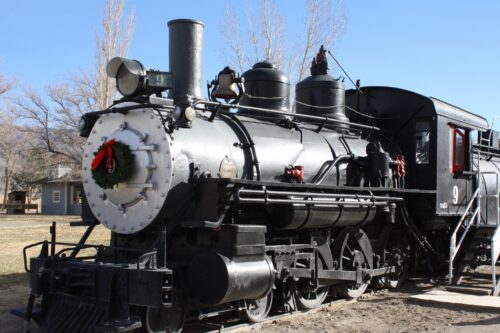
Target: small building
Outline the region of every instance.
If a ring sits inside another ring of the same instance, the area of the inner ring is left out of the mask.
[[[81,175],[79,171],[75,172],[68,168],[64,169],[57,167],[57,170],[52,169],[49,173],[49,177],[42,179],[36,182],[41,184],[41,213],[48,215],[81,215],[82,207],[82,195],[83,189]]]
[[[7,200],[7,204],[15,204],[24,205],[26,202],[26,191],[11,191],[8,195]],[[6,214],[25,214],[25,208],[20,207],[16,208],[7,208],[6,212],[8,213]]]

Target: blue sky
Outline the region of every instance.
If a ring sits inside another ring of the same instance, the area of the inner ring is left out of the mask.
[[[489,0],[481,1],[429,1],[377,1],[345,0],[348,23],[345,33],[335,47],[336,55],[352,77],[361,79],[362,84],[396,86],[439,98],[491,119],[500,112],[496,96],[500,95],[500,1]],[[95,32],[99,31],[104,1],[50,1],[0,0],[0,72],[41,90],[45,85],[61,83],[69,73],[90,67],[94,61]],[[194,18],[205,22],[204,76],[205,80],[213,77],[223,66],[220,49],[224,47],[218,28],[223,19],[225,0],[199,1],[137,1],[127,0],[127,7],[136,9],[136,28],[129,56],[143,62],[148,67],[168,70],[168,44],[167,21],[177,18]],[[287,21],[289,35],[299,35],[303,16],[303,2],[277,0]],[[243,18],[245,7],[257,6],[257,1],[228,1],[231,5],[241,9]]]

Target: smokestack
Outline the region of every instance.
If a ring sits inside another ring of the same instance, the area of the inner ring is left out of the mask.
[[[188,19],[176,19],[168,22],[169,34],[169,71],[173,73],[173,89],[170,90],[169,97],[175,99],[198,98],[202,97],[201,89],[202,57],[203,35],[204,24],[200,21]]]

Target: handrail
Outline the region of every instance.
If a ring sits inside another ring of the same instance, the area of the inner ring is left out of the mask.
[[[450,238],[449,271],[448,278],[449,284],[452,284],[453,274],[453,262],[464,240],[466,235],[470,228],[474,223],[474,221],[477,217],[477,226],[480,222],[480,201],[481,177],[481,173],[479,170],[477,173],[478,184],[477,188],[472,196],[465,209]],[[477,206],[474,211],[470,220],[470,222],[466,227],[457,245],[456,240],[458,231],[462,226],[464,222],[469,215],[472,207],[477,198]]]
[[[500,227],[499,182],[499,175],[497,171],[481,171],[481,154],[491,157],[492,156],[500,157],[500,150],[495,148],[496,152],[491,152],[492,147],[486,147],[481,144],[484,140],[482,137],[480,145],[472,145],[473,151],[477,160],[473,159],[472,163],[477,179],[476,185],[477,187],[473,195],[468,203],[464,212],[454,230],[450,238],[449,276],[448,274],[449,285],[453,283],[453,262],[460,249],[471,226],[475,224],[479,228],[481,221],[482,198],[486,200],[485,204],[494,204],[496,209],[495,216],[495,230],[493,236],[489,240],[491,241],[492,291],[491,295],[498,296],[500,293],[500,278],[497,277],[496,266],[496,262],[500,255]],[[483,186],[483,182],[486,183],[486,179],[483,179],[486,174],[495,175],[495,193],[488,193],[488,188],[486,185],[484,194],[480,194]],[[458,232],[462,227],[468,216],[470,216],[470,222],[465,228],[461,235],[460,239],[457,244],[457,238]],[[492,224],[490,218],[486,217],[485,224]],[[474,203],[476,204],[472,217],[470,214]],[[488,150],[484,150],[481,148],[488,148]]]
[[[453,261],[455,257],[458,252],[459,247],[460,248],[463,241],[468,231],[473,224],[472,222],[466,226],[465,230],[460,238],[460,239],[456,245],[455,246],[456,252],[455,250],[453,254],[450,254],[451,256],[450,260]],[[476,208],[471,218],[471,221],[474,221],[479,211],[479,208]],[[456,242],[456,232],[453,233],[452,237]],[[452,244],[454,243],[453,241]]]

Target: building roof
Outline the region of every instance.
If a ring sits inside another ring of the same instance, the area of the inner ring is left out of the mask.
[[[82,179],[81,170],[76,171],[72,171],[67,173],[61,177],[57,178],[53,178],[45,177],[35,181],[32,183],[45,184],[80,184],[82,183]]]

